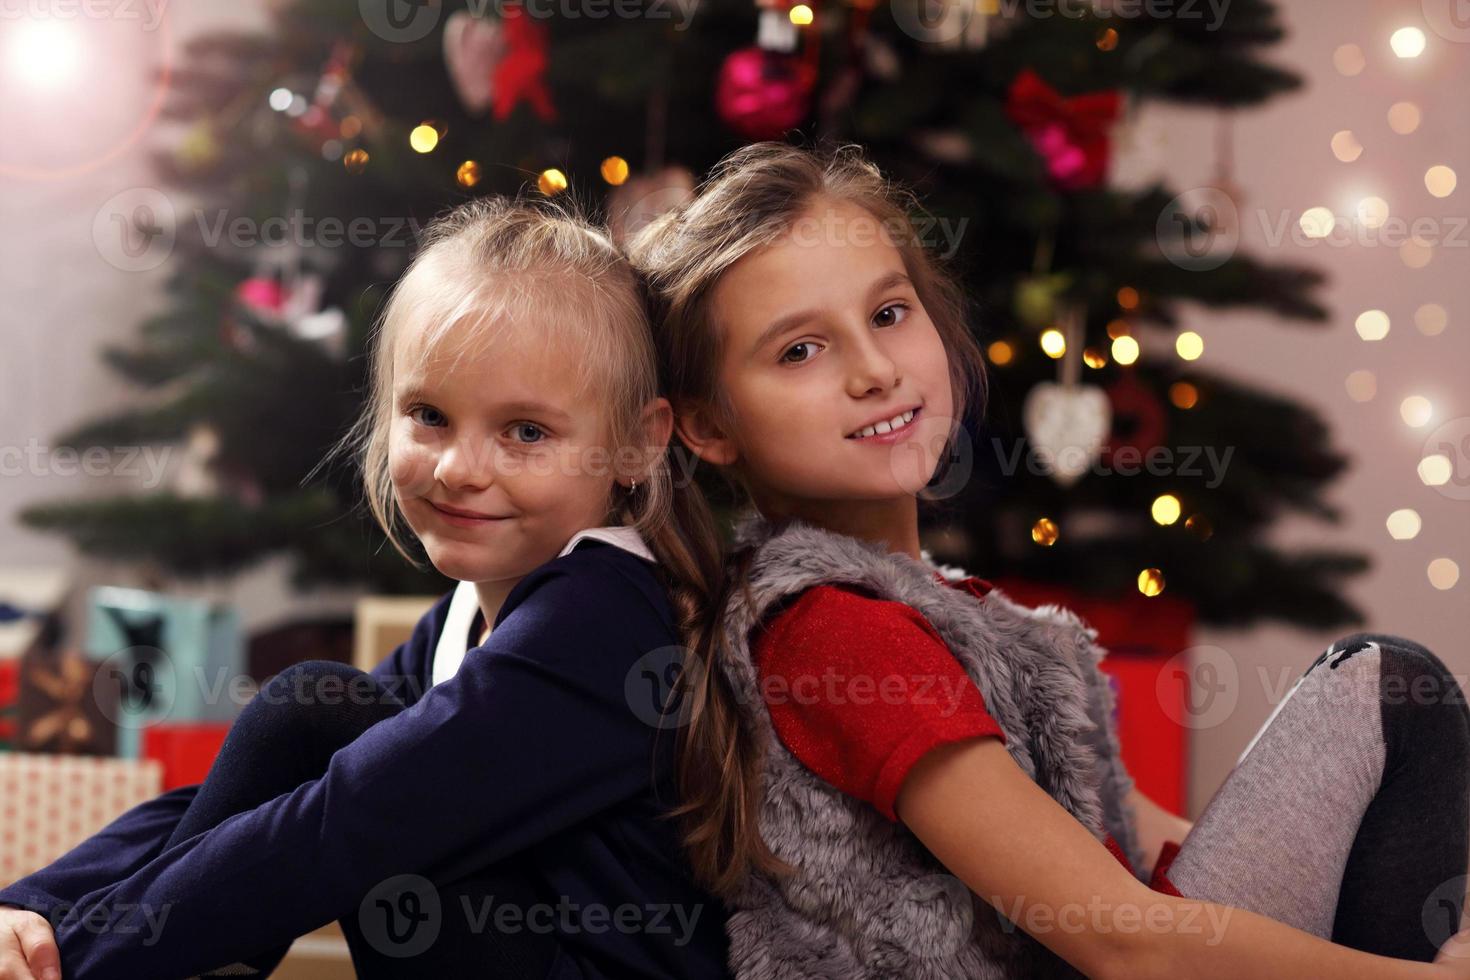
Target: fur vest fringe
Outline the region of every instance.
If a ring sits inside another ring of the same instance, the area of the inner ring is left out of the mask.
[[[982,599],[934,580],[963,578],[959,569],[888,552],[878,545],[792,520],[777,528],[748,510],[734,528],[736,549],[752,548],[748,596],[737,589],[726,613],[726,658],[720,662],[748,727],[763,747],[764,761],[760,832],[772,851],[799,871],[785,881],[753,874],[731,904],[727,927],[732,972],[740,980],[899,978],[933,980],[1074,977],[1082,975],[950,874],[903,825],[889,822],[870,805],[837,790],[798,761],[777,738],[760,691],[750,647],[751,632],[784,601],[818,584],[843,584],[914,607],[932,624],[982,693],[987,709],[1006,733],[1006,747],[1019,767],[1099,839],[1111,834],[1136,870],[1144,865],[1130,809],[1124,803],[1133,783],[1122,764],[1111,718],[1115,699],[1097,663],[1105,656],[1093,630],[1062,606],[1025,608],[994,589]]]

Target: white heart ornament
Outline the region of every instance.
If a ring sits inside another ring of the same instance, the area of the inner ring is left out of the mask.
[[[469,114],[480,114],[490,107],[492,99],[492,77],[495,68],[505,53],[505,41],[498,21],[474,16],[463,10],[452,13],[446,22],[443,38],[445,63],[456,92]]]
[[[1039,452],[1041,464],[1060,486],[1069,487],[1085,474],[1100,452],[1110,432],[1111,424],[1111,406],[1105,390],[1094,386],[1084,385],[1066,386],[1052,382],[1039,382],[1028,393],[1023,404],[1023,422],[1027,436]]]

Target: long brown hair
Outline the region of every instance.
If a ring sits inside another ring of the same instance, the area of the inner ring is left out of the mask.
[[[911,192],[887,180],[854,144],[810,150],[773,141],[746,145],[720,161],[689,202],[655,219],[627,244],[633,263],[648,283],[664,393],[678,413],[705,413],[727,432],[736,431],[730,405],[717,380],[723,350],[710,303],[715,283],[737,260],[773,242],[821,198],[857,205],[876,218],[884,229],[907,231],[890,237],[948,353],[956,419],[962,418],[973,398],[983,406],[987,390],[982,356],[968,325],[967,301],[958,280],[912,229],[923,209]],[[725,580],[704,617],[689,639],[691,660],[681,677],[685,699],[678,768],[681,802],[675,811],[683,822],[683,838],[697,881],[719,896],[730,898],[750,873],[782,875],[794,870],[771,851],[759,833],[762,759],[754,734],[743,725],[734,694],[718,666],[724,644],[723,614],[732,595],[748,587],[749,550],[730,557]],[[749,503],[738,472],[725,474]],[[673,452],[688,452],[679,442]]]

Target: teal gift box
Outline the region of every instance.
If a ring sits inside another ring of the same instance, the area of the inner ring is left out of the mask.
[[[115,705],[118,757],[140,759],[143,729],[159,722],[230,722],[238,715],[248,680],[238,611],[226,604],[207,600],[177,597],[143,590],[104,586],[88,590],[86,652],[90,660],[102,662],[94,683],[114,687],[118,696],[101,700]]]

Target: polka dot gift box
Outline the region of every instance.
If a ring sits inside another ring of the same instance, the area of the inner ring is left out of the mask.
[[[136,761],[101,757],[48,755],[10,752],[0,753],[0,884],[7,884],[54,861],[132,807],[153,798],[162,791],[163,765],[155,760]]]

